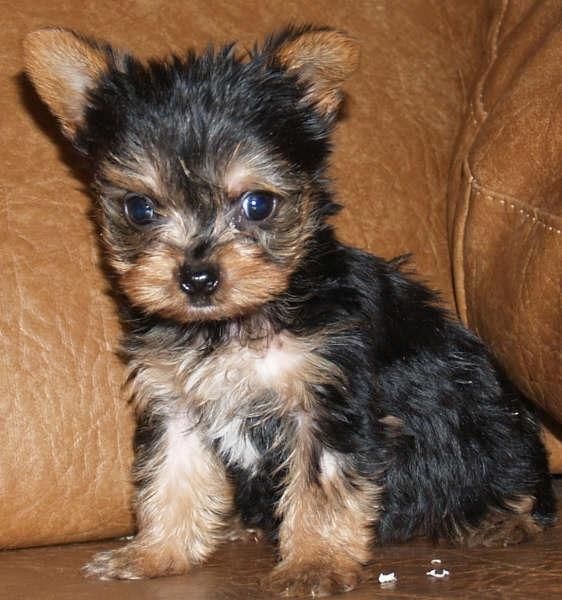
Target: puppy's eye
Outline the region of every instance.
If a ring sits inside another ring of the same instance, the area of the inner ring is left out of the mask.
[[[262,221],[268,217],[274,212],[276,205],[276,198],[268,192],[262,191],[249,191],[244,194],[241,199],[241,203],[242,211],[247,219],[251,221]]]
[[[153,201],[149,198],[143,195],[132,193],[125,195],[124,206],[125,215],[132,224],[138,226],[145,226],[151,224],[158,219],[158,215],[155,209]]]

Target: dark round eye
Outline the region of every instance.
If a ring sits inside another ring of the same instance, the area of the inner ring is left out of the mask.
[[[247,219],[253,221],[262,221],[272,214],[276,205],[276,200],[274,196],[268,192],[258,191],[248,191],[242,197],[242,211]]]
[[[153,203],[151,199],[143,195],[131,193],[125,196],[124,205],[125,214],[131,223],[138,226],[144,226],[153,223],[158,217]]]

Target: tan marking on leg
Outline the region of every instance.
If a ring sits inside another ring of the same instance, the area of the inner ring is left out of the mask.
[[[321,459],[322,471],[319,482],[310,479],[310,464],[314,442],[306,426],[299,434],[297,446],[291,461],[287,487],[280,502],[278,511],[283,520],[280,529],[280,552],[282,560],[273,572],[270,581],[272,587],[288,595],[304,593],[320,596],[350,590],[357,586],[361,579],[363,566],[371,559],[371,548],[373,541],[373,527],[378,515],[380,488],[365,479],[344,474],[343,458],[334,454],[325,454]]]
[[[231,515],[233,504],[232,490],[223,467],[211,451],[205,447],[197,431],[186,431],[186,422],[171,419],[161,445],[151,459],[143,465],[139,476],[150,482],[139,490],[136,501],[137,510],[138,534],[132,542],[123,548],[99,554],[85,568],[86,574],[103,578],[131,579],[184,573],[193,565],[204,561],[224,538],[225,528]]]

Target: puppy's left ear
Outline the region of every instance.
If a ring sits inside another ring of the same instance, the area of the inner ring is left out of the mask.
[[[327,28],[315,28],[307,26],[300,28],[289,28],[268,41],[264,50],[289,73],[296,74],[300,82],[308,88],[307,99],[312,100],[318,110],[325,116],[334,116],[342,101],[342,84],[358,68],[360,53],[359,44],[350,36],[342,32]]]
[[[89,94],[99,83],[103,75],[118,64],[123,57],[107,44],[93,40],[67,29],[59,28],[46,28],[29,33],[24,40],[24,61],[26,71],[40,96],[60,122],[63,133],[72,141],[83,122],[89,99]]]

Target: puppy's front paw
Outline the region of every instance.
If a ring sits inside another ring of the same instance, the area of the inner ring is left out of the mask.
[[[346,570],[338,570],[328,565],[290,565],[282,562],[274,569],[269,578],[267,585],[269,589],[283,596],[288,597],[307,594],[313,597],[323,597],[338,593],[351,591],[358,586],[361,581],[361,569],[359,565],[351,564]]]
[[[185,556],[171,553],[164,548],[146,546],[133,542],[122,548],[101,552],[95,555],[91,561],[84,566],[82,570],[86,577],[98,578],[103,580],[112,579],[133,579],[150,578],[168,575],[175,575],[182,574],[188,571],[190,566]]]

